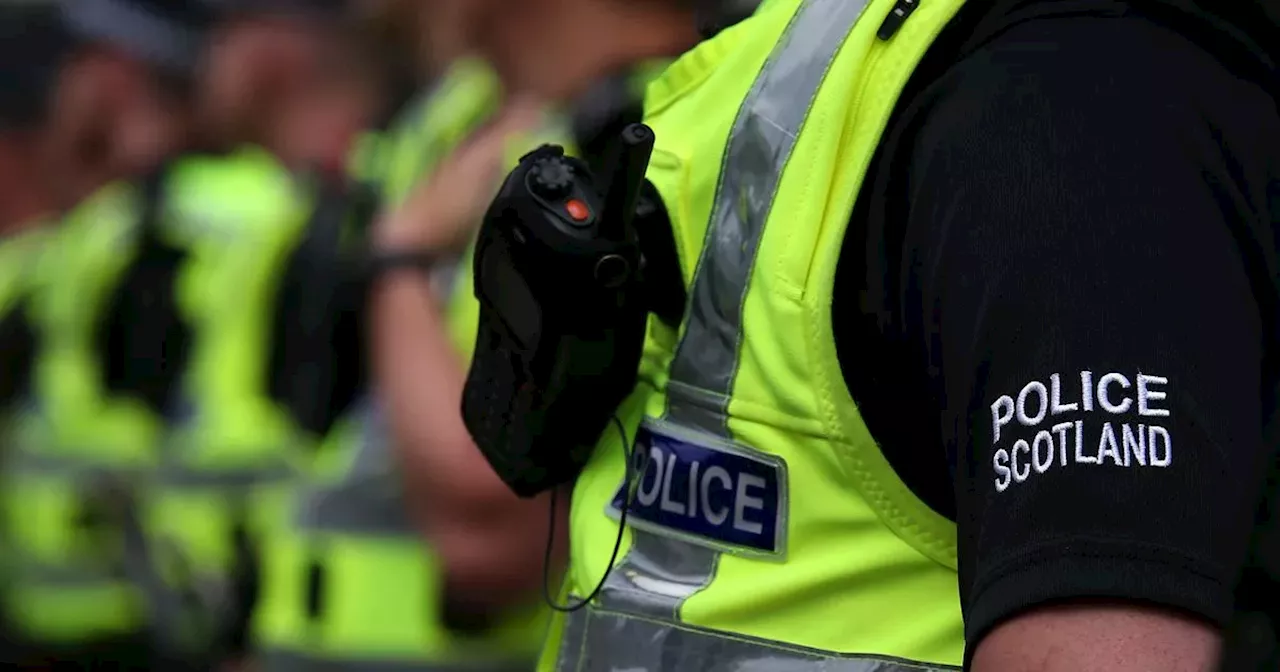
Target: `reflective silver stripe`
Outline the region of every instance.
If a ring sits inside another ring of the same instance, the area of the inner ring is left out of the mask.
[[[780,179],[813,100],[836,54],[865,8],[868,0],[806,0],[793,16],[740,107],[726,147],[716,199],[689,298],[685,333],[675,353],[668,385],[667,419],[678,424],[726,438],[732,438],[727,425],[727,409],[737,368],[742,335],[743,306],[756,254]],[[609,576],[599,599],[602,608],[645,615],[667,621],[678,621],[683,602],[712,583],[720,555],[717,551],[633,528],[633,547]]]
[[[401,661],[353,658],[337,659],[279,649],[269,649],[256,656],[255,667],[263,672],[531,672],[534,668],[533,663],[489,662],[445,662]]]
[[[145,476],[147,472],[147,465],[137,462],[113,462],[101,460],[100,456],[108,451],[54,451],[33,449],[29,447],[20,446],[7,456],[4,466],[13,474],[26,474],[46,476],[64,476],[74,478],[98,477],[109,478],[113,480]]]
[[[160,466],[159,479],[163,484],[177,488],[234,490],[242,490],[286,481],[295,476],[295,472],[287,463],[265,464],[261,466],[224,469],[206,467],[202,468],[174,461],[169,461]]]
[[[236,452],[242,456],[238,462],[227,460],[219,446],[200,439],[201,433],[197,425],[203,415],[200,404],[185,395],[178,398],[168,414],[170,428],[161,444],[157,478],[163,485],[178,488],[240,490],[284,481],[295,476],[297,471],[285,459],[292,446],[266,443],[247,451],[239,448]]]
[[[616,670],[631,672],[656,672],[696,670],[700,672],[938,672],[960,669],[873,656],[845,655],[796,647],[788,647],[735,634],[729,635],[593,609],[585,609],[572,613],[565,627],[556,672],[612,672]]]
[[[374,405],[366,402],[357,412],[356,420],[360,428],[354,457],[344,476],[338,482],[306,488],[300,498],[295,523],[304,530],[375,535],[408,536],[417,533],[409,516],[402,480],[396,475],[391,441],[385,420]]]
[[[25,557],[16,557],[9,560],[9,567],[13,574],[24,585],[39,584],[73,590],[86,590],[104,587],[127,586],[129,581],[119,571],[115,571],[108,563],[98,566],[89,567],[83,566],[56,565]]]
[[[302,496],[296,518],[297,525],[304,530],[361,534],[402,536],[415,534],[415,529],[409,517],[403,492],[392,479],[378,479],[356,483],[347,482],[331,487],[310,489]]]

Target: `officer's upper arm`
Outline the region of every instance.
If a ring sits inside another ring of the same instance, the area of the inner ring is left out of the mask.
[[[979,670],[1068,669],[1196,669],[1211,659],[1216,629],[1230,614],[1232,585],[1246,546],[1265,453],[1262,430],[1264,350],[1274,337],[1259,302],[1270,281],[1253,261],[1271,254],[1256,242],[1266,235],[1265,159],[1254,145],[1260,137],[1280,137],[1269,99],[1178,38],[1136,18],[1029,23],[992,44],[988,60],[961,68],[953,93],[941,95],[916,141],[904,268],[919,274],[901,298],[935,377],[944,434],[956,471],[962,600],[970,649]]]
[[[1219,638],[1216,631],[1202,620],[1148,606],[1101,601],[1093,604],[1083,603],[1042,607],[1015,617],[992,630],[977,647],[972,666],[973,672],[1077,672],[1081,670],[1160,670],[1164,672],[1205,672],[1216,658]]]

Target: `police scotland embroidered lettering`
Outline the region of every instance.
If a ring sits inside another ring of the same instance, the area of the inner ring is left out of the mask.
[[[1083,371],[1075,375],[1050,374],[1047,381],[1031,380],[1014,394],[1001,395],[991,404],[994,486],[998,494],[1053,469],[1082,467],[1169,468],[1174,458],[1174,441],[1167,427],[1170,414],[1169,379],[1155,374]]]
[[[802,0],[737,111],[727,143],[709,227],[689,295],[684,331],[670,366],[665,417],[644,421],[636,434],[633,460],[643,468],[628,513],[633,545],[607,577],[597,602],[567,616],[556,669],[562,672],[626,669],[653,672],[672,670],[807,670],[877,672],[934,668],[875,656],[847,655],[701,628],[681,621],[683,603],[712,585],[722,553],[785,562],[789,505],[787,465],[783,459],[736,442],[729,427],[729,408],[743,340],[743,308],[758,248],[785,167],[828,69],[869,3],[865,0]],[[626,493],[619,487],[608,504],[608,513],[616,519]]]

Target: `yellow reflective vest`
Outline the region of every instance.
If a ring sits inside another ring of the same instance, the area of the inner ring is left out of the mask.
[[[678,332],[651,320],[637,387],[618,411],[644,469],[630,498],[623,488],[627,449],[615,432],[606,432],[574,488],[568,593],[581,598],[608,574],[598,599],[560,622],[560,642],[545,652],[542,668],[567,671],[630,670],[660,671],[761,669],[879,671],[951,668],[962,663],[963,631],[958,599],[954,526],[916,498],[884,459],[843,384],[832,329],[831,306],[836,264],[855,198],[895,104],[913,70],[964,0],[922,2],[887,39],[876,35],[901,4],[891,0],[771,0],[750,17],[685,55],[649,87],[645,112],[658,140],[648,174],[669,210],[689,298]],[[630,501],[623,555],[609,568],[619,508]]]
[[[5,616],[19,638],[51,644],[73,643],[137,633],[145,624],[145,604],[125,570],[129,560],[115,515],[123,506],[116,496],[140,483],[152,467],[159,422],[139,401],[109,395],[103,381],[103,366],[96,350],[96,333],[112,288],[130,262],[140,195],[132,185],[114,184],[99,191],[71,212],[51,234],[27,307],[37,340],[29,403],[15,418],[15,439],[4,470],[0,494],[10,546],[13,585],[4,598]]]
[[[72,643],[139,632],[150,623],[161,634],[189,626],[188,604],[169,597],[224,561],[226,491],[211,495],[206,490],[248,464],[260,467],[258,449],[274,415],[246,410],[244,375],[254,376],[251,347],[263,316],[252,312],[251,281],[231,266],[253,248],[243,241],[293,202],[285,183],[272,179],[265,154],[249,150],[227,157],[184,157],[167,170],[154,213],[155,236],[190,253],[175,279],[180,315],[197,334],[188,381],[189,421],[175,427],[138,399],[108,390],[100,336],[108,305],[137,255],[146,204],[141,186],[122,182],[105,187],[71,213],[54,233],[29,305],[39,339],[30,404],[18,417],[16,446],[4,477],[3,500],[13,547],[15,584],[5,604],[22,637],[48,643]]]
[[[231,599],[236,578],[257,542],[269,534],[296,476],[300,446],[290,417],[268,394],[267,380],[276,242],[299,228],[307,213],[307,199],[288,172],[264,151],[248,148],[226,156],[190,157],[174,165],[167,176],[159,223],[166,237],[188,253],[174,280],[178,311],[191,333],[191,352],[170,406],[149,485],[146,523],[150,556],[159,575],[147,588],[157,628],[170,655],[207,657],[239,615]]]

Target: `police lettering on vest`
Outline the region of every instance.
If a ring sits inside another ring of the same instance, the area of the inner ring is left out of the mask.
[[[1079,372],[1078,383],[1057,373],[1052,374],[1046,382],[1032,380],[1014,395],[1002,395],[991,404],[994,482],[996,491],[1001,492],[1055,468],[1082,466],[1106,466],[1128,468],[1169,467],[1173,460],[1173,440],[1162,419],[1170,417],[1168,379],[1158,375],[1111,372],[1100,375],[1088,370]],[[1096,430],[1091,423],[1086,432],[1086,419],[1091,413],[1108,416]]]
[[[628,522],[635,527],[655,533],[679,537],[695,543],[746,555],[781,556],[785,550],[786,510],[786,464],[775,456],[758,453],[715,437],[705,436],[649,419],[638,430],[633,453],[636,471],[643,469],[628,508]],[[609,515],[617,517],[626,495],[625,484],[617,490],[608,508]]]

